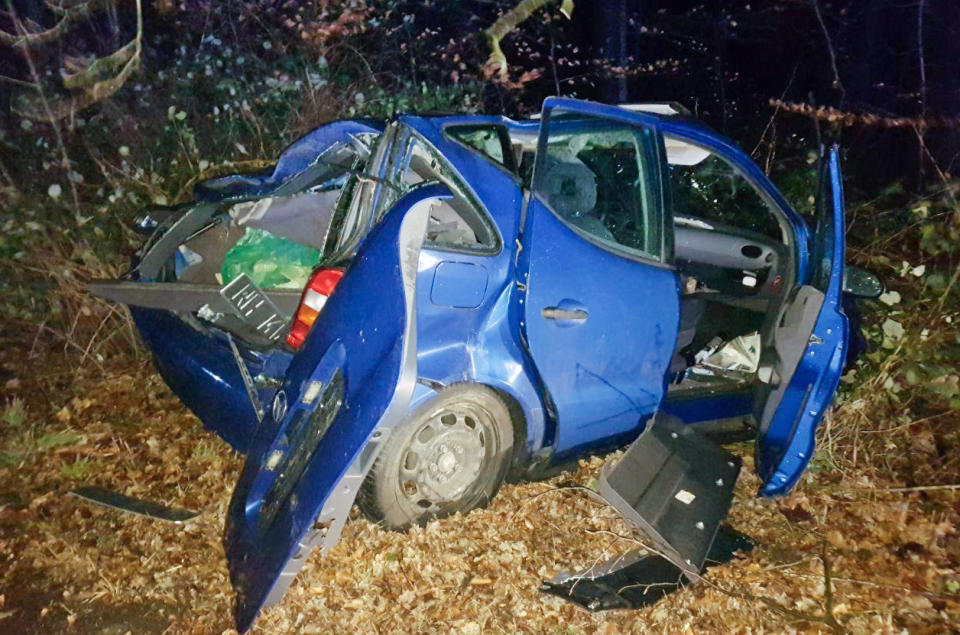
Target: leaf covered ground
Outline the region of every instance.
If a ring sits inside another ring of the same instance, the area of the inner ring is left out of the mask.
[[[572,485],[589,485],[603,461],[597,457],[550,481],[506,486],[487,509],[434,522],[406,533],[387,532],[354,513],[338,546],[326,558],[315,554],[280,605],[261,614],[255,633],[418,632],[527,632],[586,633],[748,631],[942,632],[960,628],[960,493],[951,487],[899,490],[913,478],[938,478],[956,457],[955,439],[942,431],[957,429],[957,412],[945,411],[935,421],[892,425],[873,417],[870,385],[861,385],[827,419],[813,467],[790,497],[760,501],[748,444],[733,447],[745,460],[731,516],[731,525],[755,539],[755,550],[710,570],[705,582],[681,591],[644,610],[590,614],[538,591],[540,581],[561,570],[581,568],[637,545],[616,514]],[[220,633],[231,629],[232,594],[220,539],[227,502],[243,461],[183,407],[141,355],[118,355],[77,367],[77,352],[28,330],[4,330],[0,344],[3,411],[0,466],[0,630],[7,632],[167,632]],[[71,488],[91,483],[172,505],[203,510],[199,517],[181,527],[92,507],[66,494]]]

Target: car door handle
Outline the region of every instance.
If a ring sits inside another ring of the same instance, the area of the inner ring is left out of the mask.
[[[545,319],[558,320],[586,320],[588,316],[587,311],[580,309],[562,309],[558,307],[546,307],[542,309],[541,314]]]

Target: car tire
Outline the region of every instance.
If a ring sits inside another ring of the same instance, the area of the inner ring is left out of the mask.
[[[473,509],[484,506],[493,498],[507,474],[513,456],[514,427],[507,405],[493,389],[479,384],[456,384],[441,389],[435,398],[420,407],[406,420],[395,427],[362,486],[357,503],[369,519],[391,529],[403,529],[457,512],[466,513]]]

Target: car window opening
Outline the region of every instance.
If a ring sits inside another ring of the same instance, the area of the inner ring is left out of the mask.
[[[652,155],[652,131],[629,124],[555,111],[550,117],[544,157],[538,160],[534,177],[534,191],[562,221],[589,240],[608,250],[634,257],[659,260],[662,253],[662,217],[651,184],[655,171],[650,159]]]
[[[352,191],[354,175],[362,171],[369,151],[360,143],[339,143],[330,148],[305,169],[269,195],[229,199],[220,205],[209,224],[179,245],[167,270],[168,279],[194,284],[226,284],[245,273],[257,286],[266,289],[301,289],[315,266],[322,260],[329,247],[329,237],[339,208]]]
[[[375,217],[379,220],[401,196],[417,187],[432,183],[442,183],[450,188],[453,198],[435,202],[428,223],[426,245],[449,249],[488,252],[497,248],[497,239],[489,220],[451,168],[445,164],[436,151],[409,129],[405,129],[390,153],[390,159],[383,172],[385,183],[394,187],[383,187],[376,196]]]
[[[682,279],[681,322],[672,367],[671,399],[699,396],[707,392],[746,390],[753,386],[768,349],[772,349],[771,337],[793,281],[795,262],[788,226],[778,207],[761,190],[720,154],[681,138],[665,134],[664,140],[673,217],[675,263]]]

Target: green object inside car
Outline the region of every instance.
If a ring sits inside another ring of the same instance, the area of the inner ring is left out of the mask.
[[[245,234],[225,256],[221,269],[222,283],[226,284],[244,273],[260,288],[277,288],[300,289],[304,287],[313,269],[321,257],[320,251],[297,243],[286,238],[280,237],[261,229],[248,228]]]

